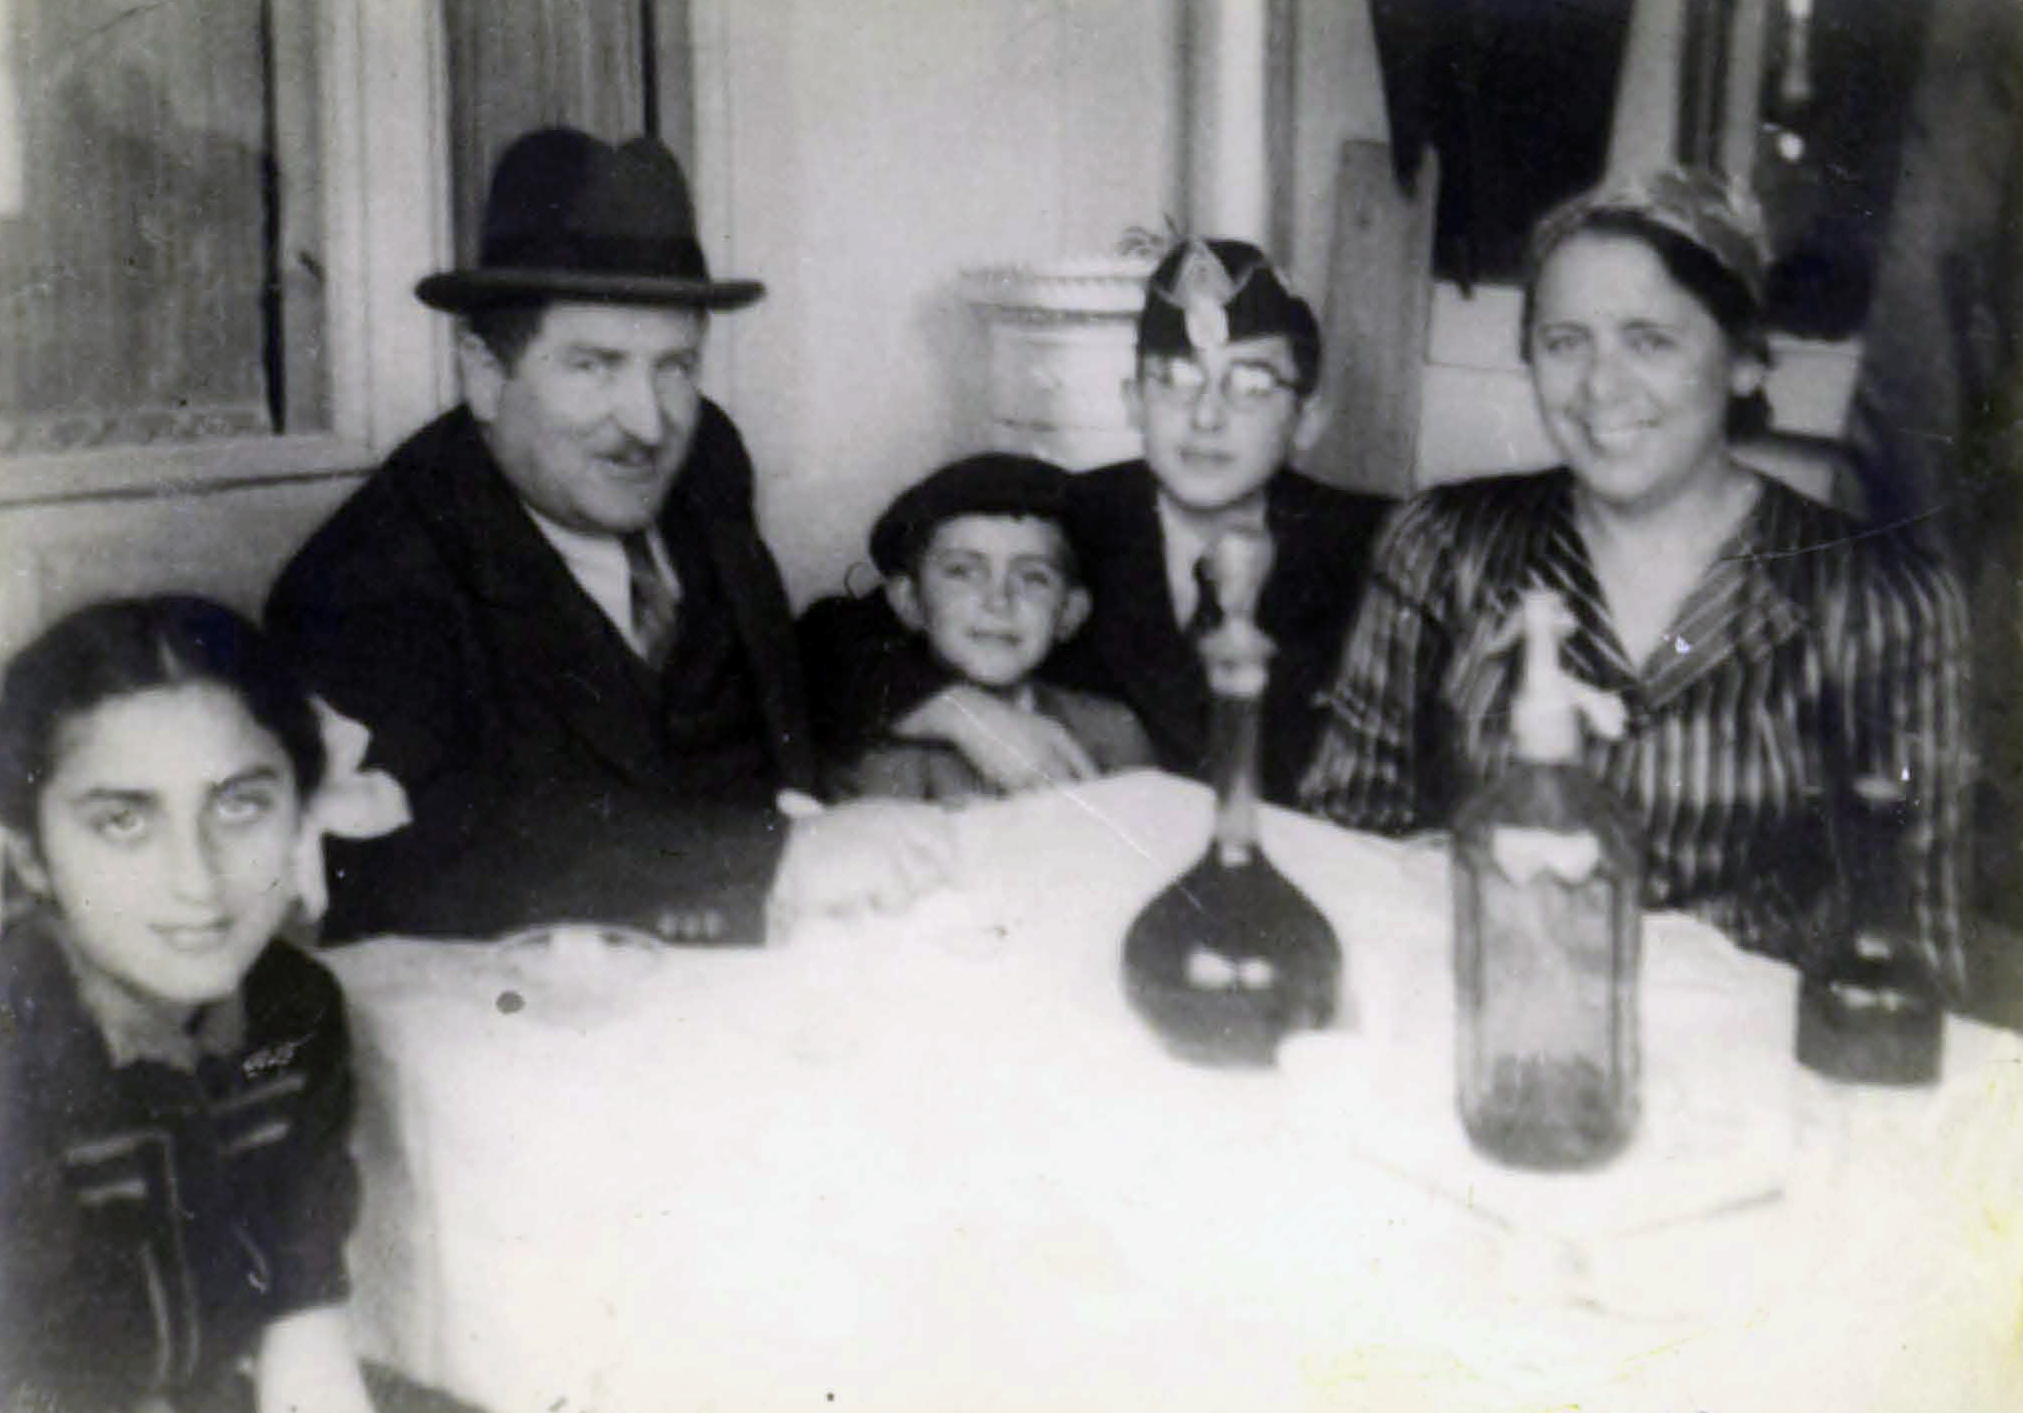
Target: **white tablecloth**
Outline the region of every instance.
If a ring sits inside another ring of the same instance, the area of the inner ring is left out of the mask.
[[[1942,1086],[1910,1092],[1835,1087],[1794,1064],[1794,977],[1683,918],[1648,919],[1644,983],[1645,1121],[1630,1150],[1591,1176],[1518,1175],[1470,1151],[1452,1104],[1452,1004],[1445,855],[1267,811],[1266,849],[1332,920],[1346,951],[1346,1026],[1292,1043],[1273,1072],[1203,1071],[1168,1058],[1123,999],[1118,952],[1134,913],[1206,845],[1210,800],[1199,787],[1142,773],[950,816],[964,846],[965,883],[899,918],[812,924],[765,950],[513,955],[473,945],[384,941],[329,954],[352,1000],[365,1099],[359,1140],[370,1194],[352,1256],[367,1349],[501,1413],[635,1413],[663,1409],[1611,1410],[2016,1410],[2023,1405],[2023,1045],[2007,1033],[1951,1021]]]

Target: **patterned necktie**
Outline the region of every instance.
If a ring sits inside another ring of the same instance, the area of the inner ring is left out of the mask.
[[[628,570],[632,626],[642,657],[655,671],[663,667],[674,637],[678,619],[679,597],[655,560],[645,530],[625,534],[622,539]]]

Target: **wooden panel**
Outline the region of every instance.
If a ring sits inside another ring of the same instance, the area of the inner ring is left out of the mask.
[[[356,474],[195,495],[174,495],[0,510],[0,658],[60,614],[91,600],[111,596],[170,590],[202,593],[257,614],[271,580],[299,544],[358,483]]]
[[[1307,291],[1324,291],[1334,215],[1333,184],[1342,142],[1351,138],[1388,142],[1388,121],[1367,0],[1299,0],[1290,22],[1289,53],[1275,60],[1281,72],[1289,69],[1292,97],[1291,132],[1274,137],[1274,256]]]
[[[1334,234],[1325,302],[1322,393],[1331,409],[1330,423],[1303,468],[1319,478],[1352,489],[1406,495],[1414,486],[1422,376],[1431,299],[1434,207],[1439,175],[1436,155],[1429,151],[1410,195],[1398,191],[1388,144],[1353,139],[1343,144],[1336,177]]]

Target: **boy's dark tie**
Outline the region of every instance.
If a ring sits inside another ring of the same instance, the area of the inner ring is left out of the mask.
[[[1224,617],[1214,577],[1211,553],[1205,552],[1194,561],[1193,576],[1197,591],[1196,604],[1184,628],[1185,636],[1191,641],[1196,641],[1220,625]]]
[[[623,535],[622,539],[628,570],[632,626],[643,658],[656,671],[663,666],[674,637],[678,619],[679,597],[653,556],[646,531],[640,530]]]

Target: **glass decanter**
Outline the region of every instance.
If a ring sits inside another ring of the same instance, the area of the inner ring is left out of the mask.
[[[1816,911],[1825,940],[1822,957],[1808,964],[1799,993],[1796,1048],[1798,1061],[1827,1078],[1849,1082],[1904,1086],[1936,1083],[1941,1071],[1944,1013],[1939,982],[1916,946],[1917,924],[1904,871],[1906,837],[1915,826],[1906,790],[1893,780],[1871,777],[1857,780],[1831,803],[1825,822],[1834,874]]]
[[[1261,707],[1272,644],[1255,623],[1255,602],[1270,560],[1270,545],[1261,535],[1230,532],[1210,552],[1222,621],[1200,641],[1212,693],[1209,754],[1217,804],[1213,836],[1204,856],[1143,908],[1126,933],[1122,964],[1127,997],[1175,1055],[1197,1063],[1234,1066],[1271,1065],[1281,1039],[1296,1029],[1325,1027],[1335,1016],[1342,963],[1340,943],[1322,913],[1266,858],[1258,839]]]

